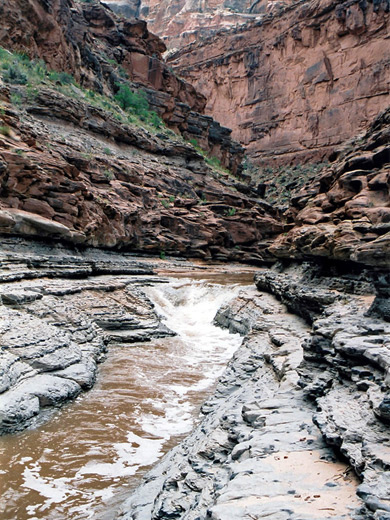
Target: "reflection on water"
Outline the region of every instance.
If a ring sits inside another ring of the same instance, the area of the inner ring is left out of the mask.
[[[145,291],[155,303],[159,312],[166,317],[166,324],[178,333],[177,337],[158,340],[151,343],[111,348],[107,360],[100,368],[99,380],[95,388],[61,410],[49,422],[34,430],[0,438],[0,519],[5,520],[76,520],[88,519],[111,520],[115,515],[115,510],[149,467],[153,464],[185,434],[191,430],[197,417],[199,406],[241,341],[239,337],[213,326],[211,322],[219,306],[239,292],[239,285],[229,286],[182,278],[173,280],[168,284],[148,287]]]

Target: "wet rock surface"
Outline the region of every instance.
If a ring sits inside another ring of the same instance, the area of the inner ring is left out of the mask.
[[[341,292],[339,279],[338,290],[327,291],[334,299],[317,315],[311,316],[312,326],[311,334],[303,344],[303,361],[298,370],[300,377],[299,383],[306,397],[316,404],[317,409],[313,417],[327,443],[346,457],[362,481],[357,493],[366,503],[365,518],[385,518],[389,509],[389,478],[388,453],[389,449],[388,424],[388,382],[389,360],[388,349],[390,329],[388,323],[371,311],[377,307],[376,301],[382,299],[381,292],[376,297],[372,290],[356,294]],[[264,279],[268,281],[267,289],[289,304],[298,284],[300,294],[310,293],[315,300],[318,296],[318,306],[323,303],[323,290],[318,287],[326,284],[325,280],[304,279],[300,270],[294,274],[278,273],[261,273],[256,276],[256,285],[264,290]],[[305,315],[312,311],[312,300],[300,299],[300,314]],[[385,277],[373,274],[374,283],[383,290]],[[346,287],[351,286],[347,276]]]
[[[203,404],[201,421],[196,429],[151,471],[122,507],[120,518],[144,520],[169,518],[230,520],[248,517],[284,519],[327,518],[384,519],[389,507],[388,432],[390,420],[390,393],[388,387],[390,328],[384,303],[388,280],[385,273],[358,270],[345,273],[319,265],[307,264],[260,270],[254,278],[258,289],[247,290],[217,313],[214,322],[244,336],[243,342],[220,379],[214,394]],[[142,291],[142,285],[163,281],[152,274],[157,260],[99,250],[72,248],[8,237],[3,239],[1,257],[1,325],[0,380],[1,433],[7,433],[38,424],[50,417],[51,411],[94,385],[98,363],[103,360],[108,348],[172,334],[161,322],[152,305]],[[337,460],[340,454],[350,463],[349,469]],[[186,269],[185,262],[175,261],[181,269]]]
[[[98,363],[102,361],[109,346],[126,345],[174,334],[160,320],[151,303],[139,287],[153,279],[153,264],[125,255],[116,255],[105,252],[70,250],[61,246],[52,246],[4,238],[0,259],[1,340],[0,361],[0,433],[12,432],[26,427],[48,409],[59,406],[91,387],[95,382]]]
[[[220,379],[214,395],[202,407],[203,416],[197,429],[146,476],[143,483],[125,503],[118,518],[144,520],[169,518],[196,519],[282,518],[369,518],[370,513],[355,494],[357,482],[345,465],[336,462],[335,453],[327,444],[322,436],[323,431],[312,422],[317,409],[308,399],[301,381],[301,367],[305,365],[302,346],[310,341],[310,328],[304,321],[286,312],[286,307],[265,293],[240,295],[229,308],[223,307],[217,315],[216,322],[247,335]]]

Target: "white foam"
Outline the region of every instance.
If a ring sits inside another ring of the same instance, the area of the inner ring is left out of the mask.
[[[45,478],[40,475],[41,466],[36,462],[30,467],[25,467],[23,474],[24,481],[21,485],[25,487],[36,491],[46,498],[44,509],[48,508],[51,504],[64,502],[69,496],[77,494],[77,491],[68,486],[70,479],[68,478],[59,478],[55,479],[49,478]]]
[[[116,443],[112,445],[116,452],[116,460],[111,463],[106,463],[90,461],[86,464],[77,472],[77,476],[86,475],[98,475],[106,477],[117,477],[130,476],[134,475],[139,468],[150,465],[157,461],[162,454],[161,448],[164,442],[164,438],[154,439],[149,439],[141,437],[129,431],[127,436],[128,442],[124,443]]]
[[[74,463],[65,474],[56,472],[56,449],[44,447],[36,463],[32,457],[20,457],[19,463],[24,465],[23,487],[38,492],[42,498],[38,503],[29,505],[26,510],[30,520],[41,518],[56,519],[66,508],[71,518],[89,519],[96,518],[96,505],[102,502],[111,502],[116,489],[141,469],[154,464],[163,454],[170,439],[187,433],[193,428],[201,398],[193,398],[198,393],[205,392],[223,371],[227,362],[241,342],[241,338],[213,325],[212,321],[219,307],[237,294],[241,288],[180,279],[161,286],[147,287],[145,291],[155,304],[158,312],[164,316],[167,326],[179,335],[174,338],[167,338],[152,344],[135,346],[139,353],[139,358],[130,354],[123,358],[123,371],[115,374],[113,391],[108,385],[101,397],[102,408],[93,419],[93,428],[89,427],[87,416],[78,433],[78,439],[86,439],[84,453],[73,456],[73,449],[63,443],[59,454]],[[128,358],[135,386],[122,389],[117,383],[121,377],[128,377]],[[129,409],[123,408],[118,415],[115,401],[117,397],[121,400],[129,398]],[[94,442],[88,436],[96,427],[98,432]],[[48,465],[53,460],[53,472],[49,472]],[[133,427],[140,435],[127,430]],[[137,401],[132,397],[146,395]],[[64,504],[71,496],[70,505]],[[96,389],[95,399],[101,390]],[[148,388],[144,395],[141,388]]]
[[[193,406],[189,404],[188,393],[193,392],[201,392],[210,387],[224,370],[226,362],[230,359],[241,342],[240,336],[217,327],[212,323],[215,315],[221,305],[237,295],[241,287],[229,287],[186,279],[172,280],[169,284],[146,288],[145,291],[154,303],[157,311],[164,319],[168,327],[177,333],[178,337],[171,340],[173,348],[167,355],[173,360],[166,381],[157,381],[155,385],[163,390],[164,397],[150,402],[156,413],[141,414],[138,419],[143,431],[155,435],[162,435],[168,438],[173,435],[187,433],[193,428],[194,422]],[[175,375],[180,381],[174,381]]]
[[[146,288],[146,292],[155,304],[157,310],[164,318],[168,327],[178,334],[182,344],[179,352],[175,351],[171,353],[172,359],[179,355],[182,361],[195,372],[202,374],[203,378],[190,385],[176,384],[169,386],[173,391],[182,396],[186,395],[190,391],[201,391],[210,386],[223,371],[225,363],[230,359],[241,342],[239,334],[231,334],[226,330],[216,327],[213,323],[214,316],[220,307],[238,294],[242,287],[224,286],[186,279],[182,280],[174,280],[168,284]]]

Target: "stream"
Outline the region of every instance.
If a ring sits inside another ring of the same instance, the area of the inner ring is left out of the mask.
[[[169,328],[176,332],[177,336],[134,345],[110,348],[105,363],[100,366],[98,381],[93,389],[60,410],[48,421],[40,426],[14,435],[3,436],[0,440],[0,517],[4,520],[82,520],[87,519],[112,520],[119,506],[145,473],[165,453],[179,442],[196,424],[200,406],[225,368],[226,364],[241,343],[241,337],[214,326],[212,320],[219,307],[237,294],[242,286],[251,285],[252,273],[228,277],[230,285],[225,285],[225,277],[204,279],[172,278],[169,283],[152,285],[144,289]]]

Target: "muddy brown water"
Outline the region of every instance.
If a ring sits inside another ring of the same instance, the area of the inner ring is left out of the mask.
[[[209,393],[230,358],[241,342],[241,338],[212,325],[211,321],[219,307],[237,294],[241,286],[251,285],[253,272],[231,274],[217,273],[210,275],[205,273],[179,274],[167,284],[151,286],[146,291],[161,313],[167,317],[166,324],[178,333],[177,337],[157,340],[150,343],[111,347],[106,362],[100,366],[98,381],[93,389],[55,413],[51,419],[40,426],[21,433],[0,438],[0,519],[5,520],[80,520],[89,519],[110,520],[114,518],[118,507],[150,467],[192,429],[198,418],[200,405]]]

